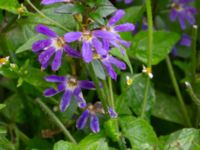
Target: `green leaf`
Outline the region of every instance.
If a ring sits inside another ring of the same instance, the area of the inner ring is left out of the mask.
[[[166,150],[195,150],[199,150],[200,148],[200,131],[197,129],[189,128],[187,129],[183,129],[174,133],[170,134],[165,140],[165,144],[163,149]]]
[[[72,143],[66,141],[60,140],[62,141],[58,141],[54,146],[53,150],[81,150],[78,146]]]
[[[105,21],[99,13],[93,12],[94,13],[90,13],[89,16],[96,22],[102,25],[106,24],[105,23]]]
[[[4,108],[5,107],[7,106],[4,104],[0,104],[0,110]]]
[[[122,102],[127,104],[138,116],[139,114],[140,116],[143,103],[145,90],[146,84],[146,80],[148,77],[143,74],[131,75],[129,75],[130,79],[132,79],[132,84],[128,86],[126,83],[126,78],[127,74],[124,74],[122,77],[122,84],[123,82],[122,89],[122,93],[118,99],[117,102],[116,107],[117,105],[117,112],[121,110],[119,109],[125,109],[120,106],[122,106],[121,104]],[[145,110],[145,115],[148,119],[150,117],[152,108],[155,102],[155,94],[154,90],[150,84],[148,91],[147,100],[147,104]]]
[[[158,140],[156,135],[152,128],[149,124],[149,123],[142,119],[137,119],[129,117],[130,118],[124,117],[126,118],[120,118],[120,123],[122,130],[124,136],[129,140],[131,144],[132,150],[154,150],[158,148]]]
[[[73,14],[83,13],[84,11],[84,7],[82,5],[76,4],[64,4],[66,5],[61,5],[61,6],[55,9],[56,14],[57,13],[70,14],[75,15]]]
[[[0,9],[6,10],[12,12],[13,13],[17,13],[17,9],[20,5],[19,6],[18,0],[0,0]]]
[[[166,120],[180,124],[183,124],[184,126],[184,120],[180,106],[176,97],[171,96],[160,92],[156,92],[156,102],[153,109],[153,116]]]
[[[106,135],[112,139],[114,141],[120,140],[119,139],[120,135],[119,130],[118,132],[116,127],[117,125],[117,120],[115,119],[112,119],[108,120],[108,121],[104,123],[104,127]]]
[[[0,150],[15,150],[15,148],[13,144],[6,138],[2,136],[0,136]]]
[[[172,49],[175,44],[177,43],[180,38],[180,36],[176,33],[164,31],[154,31],[154,35],[153,33],[154,39],[152,55],[152,64],[155,65],[157,64],[165,58]],[[129,52],[130,57],[135,57],[144,63],[147,64],[147,59],[148,59],[147,55],[147,51],[148,35],[147,31],[142,31],[135,35],[135,36],[133,39],[133,43]]]
[[[93,60],[92,63],[93,68],[95,73],[97,77],[103,80],[107,79],[106,78],[105,72],[103,67],[101,63],[97,60]]]
[[[38,35],[40,34],[36,35],[27,40],[24,44],[19,47],[16,51],[17,54],[25,51],[33,49],[32,48],[32,44],[37,41],[45,38],[44,37],[43,35]]]
[[[101,133],[97,134],[91,134],[86,137],[82,140],[81,141],[79,144],[79,146],[82,148],[80,149],[87,150],[109,150],[109,148],[105,138],[104,139],[104,135]]]
[[[95,12],[101,16],[104,17],[106,17],[111,14],[115,12],[116,10],[116,9],[109,0],[98,0],[98,2],[95,2],[95,6],[97,3],[99,6]]]
[[[144,10],[145,12],[145,7],[141,6],[133,6],[131,7],[130,7],[126,9],[125,8],[126,14],[126,15],[122,17],[122,20],[121,18],[120,23],[124,23],[128,22],[135,23],[141,20],[143,16]]]

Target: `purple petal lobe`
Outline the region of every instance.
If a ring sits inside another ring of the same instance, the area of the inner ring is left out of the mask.
[[[37,52],[45,48],[46,47],[47,47],[51,44],[51,40],[45,39],[46,40],[42,40],[36,41],[37,42],[33,43],[32,48],[33,52]]]
[[[61,2],[68,2],[70,0],[42,0],[42,2],[40,2],[44,5],[48,5]]]
[[[41,64],[46,64],[54,53],[55,51],[56,50],[52,47],[48,48],[50,49],[45,50],[39,55],[38,59]]]
[[[111,17],[108,23],[109,26],[113,26],[115,24],[125,15],[125,11],[123,10],[117,10],[114,15],[114,16]]]
[[[85,110],[81,115],[76,122],[76,127],[79,129],[83,129],[84,128],[86,124],[90,114],[89,110]]]
[[[40,25],[42,24],[36,26],[36,30],[37,32],[45,35],[49,37],[55,37],[53,38],[57,37],[57,34],[46,26],[44,25]]]
[[[60,106],[60,110],[63,112],[67,109],[70,104],[72,95],[73,94],[72,91],[68,90],[66,90],[61,100]]]
[[[81,108],[85,108],[87,105],[85,99],[84,100],[83,95],[81,91],[80,87],[77,87],[74,91],[74,95],[77,101],[77,103],[80,109]]]
[[[114,29],[119,32],[123,32],[132,31],[136,28],[135,27],[133,24],[129,23],[124,23],[126,24],[122,24],[115,26],[115,28]]]
[[[51,88],[49,88],[45,90],[43,94],[45,97],[50,97],[56,95],[58,93],[55,89]]]
[[[90,43],[84,41],[82,47],[82,56],[85,62],[88,63],[92,61],[93,57],[93,53],[91,48]]]
[[[65,41],[68,43],[69,43],[79,40],[82,35],[82,32],[68,32],[70,33],[66,33],[64,36]]]
[[[102,55],[106,55],[107,54],[107,50],[104,49],[102,44],[97,38],[93,38],[92,41],[92,43],[98,54]]]
[[[99,122],[99,120],[97,116],[93,114],[92,114],[90,118],[90,127],[92,131],[92,132],[97,133],[100,131]]]
[[[187,36],[189,35],[184,34],[183,33],[182,38],[180,42],[180,46],[181,45],[189,47],[191,46],[191,41],[192,43],[191,37]]]
[[[102,61],[103,64],[108,73],[108,74],[112,79],[116,80],[117,79],[117,75],[115,71],[110,63],[106,61]]]
[[[95,37],[107,40],[114,40],[116,37],[116,35],[111,32],[107,31],[100,30],[96,30],[92,32],[94,33],[93,34]]]
[[[51,66],[53,71],[57,71],[59,69],[61,64],[62,56],[63,51],[62,50],[58,50],[55,55],[54,59]]]
[[[71,47],[67,45],[65,45],[64,48],[65,52],[69,55],[76,58],[80,58],[81,56],[79,52],[75,50]]]
[[[95,86],[93,82],[92,81],[84,80],[83,81],[79,81],[79,83],[78,83],[80,87],[80,88],[87,89],[95,89]]]
[[[114,109],[110,107],[108,110],[108,112],[111,118],[117,118],[118,115],[117,114]]]
[[[118,67],[119,69],[124,70],[126,69],[126,64],[124,62],[117,59],[111,56],[109,58],[109,62]]]
[[[46,76],[45,79],[46,81],[51,82],[63,82],[67,79],[63,76],[51,75],[50,76]]]

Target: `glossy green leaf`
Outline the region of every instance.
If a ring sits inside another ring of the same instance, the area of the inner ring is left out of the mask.
[[[124,136],[129,140],[131,144],[132,150],[154,150],[158,148],[158,140],[156,135],[153,129],[150,125],[149,123],[142,119],[136,119],[129,117],[127,120],[127,116],[126,118],[120,118],[120,123],[122,130]]]
[[[20,6],[17,0],[0,0],[0,9],[6,10],[12,12],[13,13],[17,13],[17,8]]]
[[[156,93],[156,102],[153,108],[153,116],[166,120],[177,123],[185,125],[184,124],[184,120],[180,106],[180,104],[178,102],[177,98],[163,93],[157,92]]]
[[[0,110],[4,108],[5,107],[7,106],[4,104],[0,104]]]
[[[140,115],[143,104],[144,96],[145,91],[146,83],[147,76],[143,74],[131,75],[128,77],[133,81],[131,85],[128,86],[126,83],[126,78],[127,74],[124,74],[122,77],[122,82],[124,83],[122,87],[122,91],[123,91],[120,97],[118,98],[117,103],[117,112],[120,111],[122,105],[121,104],[122,102],[127,104],[127,106],[131,108],[137,115]],[[152,108],[155,102],[155,94],[154,90],[150,84],[149,90],[148,88],[147,102],[145,110],[145,115],[148,119],[149,118],[151,114]]]
[[[108,121],[104,123],[104,127],[106,135],[112,139],[114,141],[115,141],[119,140],[120,134],[118,130],[117,132],[117,128],[116,128],[118,123],[116,122],[119,122],[115,119],[112,119],[108,120]]]
[[[197,129],[190,128],[186,129],[183,129],[174,133],[170,134],[165,140],[165,142],[163,150],[194,150],[199,150],[200,148],[200,131]]]
[[[86,137],[82,140],[80,141],[79,146],[82,148],[80,149],[89,150],[109,150],[109,148],[105,138],[102,133],[98,133],[100,134],[91,134]]]
[[[58,142],[54,144],[54,146],[53,150],[81,150],[77,145],[66,141],[60,140],[62,141],[58,141]]]
[[[105,80],[106,77],[104,69],[101,63],[97,60],[93,60],[92,63],[93,68],[96,75],[98,77],[103,80]]]
[[[177,43],[180,38],[180,36],[176,33],[164,31],[155,31],[153,35],[154,37],[153,49],[152,54],[152,64],[155,65],[157,64],[165,58],[169,53],[172,49],[175,44]],[[147,58],[148,60],[147,53],[148,35],[147,31],[142,31],[140,32],[134,36],[133,41],[133,43],[129,51],[128,52],[131,57],[135,57],[144,63],[147,64]]]
[[[56,14],[57,13],[70,14],[75,15],[73,14],[83,13],[84,11],[84,7],[82,5],[74,4],[69,4],[71,3],[63,5],[62,5],[59,7],[55,9]]]
[[[98,6],[99,6],[96,10],[95,12],[101,16],[104,17],[106,17],[111,14],[115,12],[116,10],[116,9],[109,0],[98,0]]]

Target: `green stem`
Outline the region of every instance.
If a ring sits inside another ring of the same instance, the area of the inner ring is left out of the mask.
[[[147,64],[148,68],[151,68],[152,64],[152,57],[153,41],[153,22],[152,15],[151,0],[146,0],[146,9],[147,13],[148,27],[148,38],[147,53],[148,58],[147,60]],[[147,98],[149,90],[150,83],[150,79],[148,78],[146,79],[146,83],[144,97],[141,113],[141,117],[144,118],[145,116],[145,111],[147,103]]]
[[[47,16],[42,12],[38,9],[37,8],[30,0],[26,0],[29,5],[42,17],[43,17],[54,24],[55,25],[59,27],[67,32],[72,31],[66,28],[62,25],[58,23],[52,19]]]
[[[184,101],[179,88],[175,75],[172,64],[171,63],[169,56],[167,56],[166,59],[167,66],[169,71],[170,77],[172,81],[176,94],[180,104],[183,115],[185,119],[185,121],[188,127],[191,127],[192,125],[190,120],[189,117],[186,106],[185,107]]]
[[[103,107],[105,111],[106,113],[107,111],[107,103],[105,98],[105,94],[104,96],[102,89],[100,87],[98,77],[96,75],[92,64],[90,62],[89,67],[89,68],[91,72],[91,77],[95,84],[98,95],[102,103]]]
[[[112,84],[112,80],[109,76],[108,81],[109,86],[110,100],[110,104],[113,109],[115,109],[114,99],[113,92]]]
[[[36,101],[40,106],[43,110],[45,112],[49,115],[49,116],[55,123],[60,129],[62,131],[63,131],[64,134],[71,142],[76,143],[77,143],[76,141],[70,133],[65,127],[62,123],[57,117],[48,107],[48,106],[39,99],[36,99]]]
[[[198,29],[197,25],[195,25],[193,26],[192,35],[192,47],[191,62],[191,67],[192,71],[191,69],[192,75],[192,85],[194,88],[196,77],[195,79],[196,71],[196,65],[197,67],[196,62],[197,54],[196,47],[197,33],[197,29]]]
[[[17,132],[20,138],[23,142],[23,143],[28,144],[28,143],[30,139],[30,138],[17,128],[16,127],[16,132]]]

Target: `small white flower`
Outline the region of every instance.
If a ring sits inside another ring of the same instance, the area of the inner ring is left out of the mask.
[[[133,79],[132,79],[128,76],[126,76],[126,82],[129,87],[132,83],[133,81]]]
[[[143,64],[143,68],[142,72],[147,74],[149,77],[150,78],[152,79],[153,78],[152,69],[148,67],[145,67]]]
[[[9,60],[9,56],[1,58],[0,59],[0,67],[1,67],[6,64]]]

